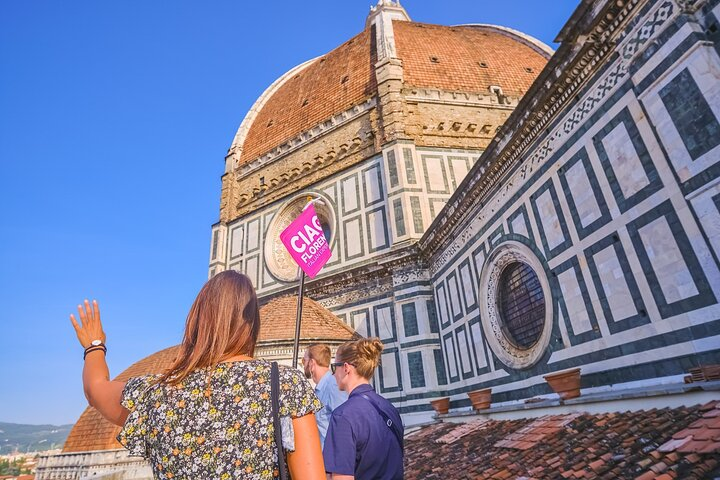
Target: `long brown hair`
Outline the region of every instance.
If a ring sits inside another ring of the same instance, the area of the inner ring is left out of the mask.
[[[383,343],[376,337],[370,337],[348,342],[339,346],[336,352],[336,360],[348,363],[354,366],[359,375],[368,380],[372,377],[374,372],[380,361],[381,353],[384,347]]]
[[[184,336],[178,357],[170,368],[160,377],[159,382],[174,385],[179,384],[194,370],[216,364],[225,358],[240,354],[253,355],[260,327],[260,322],[257,296],[251,281],[248,277],[235,271],[229,270],[215,275],[202,288],[194,302],[187,317]]]

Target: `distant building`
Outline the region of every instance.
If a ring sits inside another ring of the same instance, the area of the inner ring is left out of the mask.
[[[494,403],[522,410],[526,399],[553,395],[543,376],[560,370],[581,367],[583,396],[605,393],[618,400],[630,387],[683,392],[683,378],[689,368],[720,362],[720,98],[717,0],[583,0],[557,37],[562,46],[555,53],[539,41],[509,28],[476,24],[449,27],[412,22],[400,3],[381,0],[368,16],[364,30],[329,53],[293,68],[264,91],[244,119],[225,159],[219,222],[212,227],[209,276],[230,268],[246,273],[253,280],[263,303],[296,292],[296,268],[278,241],[278,234],[301,209],[309,195],[324,200],[317,209],[335,255],[320,275],[306,284],[306,294],[359,334],[380,337],[386,346],[374,383],[380,393],[395,403],[409,426],[431,420],[430,399],[449,396],[451,413],[469,409],[468,391],[492,387]],[[88,410],[82,437],[95,440],[64,459],[111,446],[111,435],[94,431],[103,422]],[[671,398],[677,405],[704,397],[695,393]],[[648,397],[638,402],[666,401]]]

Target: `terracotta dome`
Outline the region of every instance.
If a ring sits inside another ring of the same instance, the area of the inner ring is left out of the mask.
[[[304,341],[339,341],[344,342],[360,336],[349,326],[344,323],[336,316],[319,304],[308,297],[304,297],[300,337]],[[269,342],[286,342],[294,339],[295,326],[297,307],[297,296],[283,296],[270,301],[260,309],[261,327],[258,344]]]
[[[70,433],[63,447],[63,452],[79,452],[118,449],[123,447],[115,440],[120,428],[107,421],[93,407],[88,407],[82,414]],[[294,339],[297,296],[286,296],[272,300],[260,309],[261,327],[258,339],[258,345],[279,343],[286,343]],[[305,297],[303,301],[303,311],[301,337],[304,341],[314,341],[343,342],[354,338],[358,335],[337,317],[313,300]],[[171,366],[179,351],[179,346],[174,346],[160,351],[141,360],[131,366],[114,379],[120,381],[126,381],[131,377],[155,373],[162,373]]]
[[[63,452],[78,452],[117,449],[123,448],[115,439],[121,428],[104,419],[93,407],[87,407],[73,427],[63,447]],[[160,351],[145,358],[132,365],[113,380],[126,381],[131,377],[154,373],[160,373],[169,368],[177,356],[179,346],[174,346]]]
[[[506,94],[519,96],[526,92],[551,55],[552,50],[540,41],[508,28],[490,25],[440,26],[396,19],[393,24],[397,54],[402,62],[405,86],[477,93],[487,93],[490,86],[500,86]],[[243,121],[235,137],[232,149],[242,149],[238,165],[244,165],[265,154],[336,115],[377,95],[377,83],[375,77],[376,50],[374,29],[368,28],[325,55],[308,61],[292,69],[272,84],[255,103]]]

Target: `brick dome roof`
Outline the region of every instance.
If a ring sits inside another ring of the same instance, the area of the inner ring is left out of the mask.
[[[63,452],[77,452],[116,449],[122,448],[116,438],[121,429],[103,418],[93,407],[87,407],[75,424],[67,438],[63,448]],[[161,373],[170,367],[177,356],[180,346],[173,346],[153,354],[139,361],[132,365],[113,380],[126,381],[131,377],[154,373]]]
[[[72,429],[63,447],[63,452],[79,452],[118,449],[123,447],[115,440],[121,428],[107,421],[93,407],[87,407]],[[291,342],[294,338],[297,296],[286,296],[272,300],[260,309],[261,327],[257,344],[266,343]],[[316,302],[306,297],[303,301],[303,311],[301,333],[301,338],[308,340],[348,341],[358,336],[353,329],[343,323],[340,319]],[[131,366],[113,380],[126,381],[132,377],[163,372],[169,368],[177,356],[180,346],[178,345],[160,351],[141,360]]]
[[[404,82],[406,87],[434,88],[452,91],[477,92],[487,93],[490,86],[500,86],[506,95],[520,96],[528,90],[536,77],[546,64],[549,57],[547,53],[527,36],[511,30],[490,25],[467,25],[451,27],[403,21],[393,21],[398,55],[403,61]]]
[[[335,341],[348,341],[358,337],[357,333],[349,326],[344,323],[336,316],[319,304],[308,297],[304,297],[303,304],[300,338],[306,340]],[[294,340],[295,325],[297,308],[297,296],[283,296],[270,301],[260,309],[261,322],[262,324],[259,336],[258,343],[290,341]]]
[[[405,86],[477,93],[487,93],[491,85],[501,86],[505,94],[520,95],[526,92],[546,63],[552,51],[536,39],[507,28],[489,25],[440,26],[395,19],[393,23],[397,55],[402,62]],[[377,95],[377,83],[375,77],[376,50],[374,29],[368,28],[327,54],[295,67],[277,80],[260,97],[245,118],[231,147],[242,149],[238,165],[244,165],[265,154],[336,115]]]

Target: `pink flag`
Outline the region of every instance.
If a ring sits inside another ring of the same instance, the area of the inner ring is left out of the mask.
[[[331,256],[330,248],[313,205],[311,204],[280,234],[280,239],[294,260],[310,278],[314,278]]]

